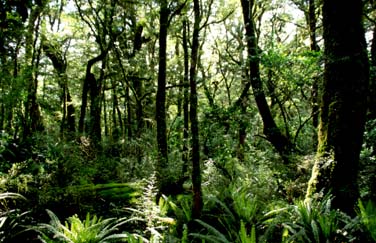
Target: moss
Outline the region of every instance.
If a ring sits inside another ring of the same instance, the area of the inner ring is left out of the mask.
[[[317,155],[315,163],[312,169],[311,179],[309,180],[306,195],[306,200],[310,199],[317,196],[319,194],[323,193],[327,193],[331,188],[331,183],[332,175],[336,165],[333,155],[333,153],[322,153],[324,154]]]

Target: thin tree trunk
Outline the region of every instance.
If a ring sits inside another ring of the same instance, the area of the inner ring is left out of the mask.
[[[107,108],[106,99],[104,98],[105,96],[105,89],[102,89],[102,96],[101,94],[102,100],[101,98],[102,102],[103,112],[103,123],[105,136],[108,137],[109,135],[109,125],[107,115]]]
[[[196,72],[199,55],[198,56],[199,46],[199,36],[201,15],[200,10],[200,4],[199,0],[194,0],[194,27],[192,39],[191,60],[191,64],[189,72],[190,76],[190,112],[192,144],[192,178],[193,194],[192,217],[193,219],[200,218],[203,205],[201,182],[200,155],[199,136],[199,130],[197,113],[198,105],[197,91],[196,76]]]
[[[132,109],[131,105],[130,90],[129,86],[127,86],[126,91],[126,105],[127,112],[126,123],[127,135],[129,142],[133,137],[132,120]]]
[[[124,132],[122,116],[119,106],[119,103],[118,98],[116,92],[116,88],[114,88],[113,91],[113,101],[112,120],[113,120],[112,127],[113,125],[112,131],[112,135],[113,139],[118,139],[123,136]]]
[[[373,37],[371,45],[371,66],[372,66],[371,70],[372,70],[370,78],[370,82],[369,109],[368,118],[371,119],[376,119],[376,23],[373,30]]]
[[[308,19],[309,28],[310,36],[310,50],[316,52],[320,50],[320,49],[317,42],[316,33],[317,26],[316,9],[316,4],[315,0],[309,0]],[[316,76],[313,80],[312,88],[311,92],[312,106],[312,120],[313,126],[317,128],[318,127],[319,117],[319,84],[320,78]]]
[[[184,72],[184,76],[183,80],[184,84],[183,90],[183,117],[184,121],[183,140],[183,166],[182,171],[183,169],[183,174],[187,172],[188,171],[189,151],[188,141],[189,139],[189,92],[188,88],[189,82],[189,62],[188,43],[187,28],[188,28],[186,19],[183,22],[183,38]]]

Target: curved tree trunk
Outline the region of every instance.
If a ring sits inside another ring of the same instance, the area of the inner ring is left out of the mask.
[[[366,115],[367,99],[367,92],[369,80],[369,68],[364,31],[362,24],[362,0],[345,1],[337,0],[324,0],[323,9],[324,40],[325,48],[325,65],[324,82],[318,138],[319,142],[316,162],[312,171],[312,175],[307,192],[307,198],[312,197],[314,193],[323,192],[330,192],[334,195],[333,206],[350,214],[354,214],[354,206],[359,195],[357,183],[358,166]]]
[[[253,92],[257,106],[263,122],[263,133],[275,148],[281,156],[285,163],[288,163],[288,158],[291,152],[292,146],[290,142],[286,136],[284,136],[276,124],[274,120],[269,107],[267,103],[260,75],[259,57],[256,34],[252,11],[254,3],[254,0],[241,0],[241,3],[243,11],[243,17],[247,41],[248,60],[250,79],[243,90],[243,92],[240,97],[246,97],[249,88],[252,87]]]

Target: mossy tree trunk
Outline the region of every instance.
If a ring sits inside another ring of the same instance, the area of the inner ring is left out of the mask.
[[[359,160],[366,115],[367,97],[367,92],[369,80],[369,68],[364,31],[362,24],[362,0],[345,1],[337,0],[324,0],[323,7],[324,40],[325,48],[325,68],[320,120],[318,136],[318,146],[317,157],[307,191],[307,199],[312,198],[317,192],[332,193],[334,197],[333,206],[351,214],[354,212],[353,208],[359,195],[357,184],[357,176]]]

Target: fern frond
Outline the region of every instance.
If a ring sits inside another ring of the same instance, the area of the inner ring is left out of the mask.
[[[211,242],[215,242],[230,243],[230,242],[226,237],[225,235],[220,232],[215,228],[209,224],[201,220],[197,220],[199,219],[195,220],[197,222],[207,229],[210,234],[211,232],[211,235],[206,235],[194,233],[190,234],[191,235],[201,239],[205,239],[211,241]]]

